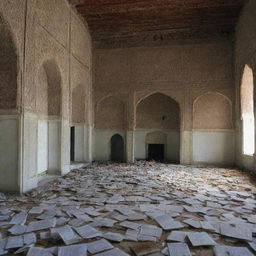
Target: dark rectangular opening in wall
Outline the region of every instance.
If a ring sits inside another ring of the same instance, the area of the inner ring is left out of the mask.
[[[148,144],[148,160],[153,160],[161,162],[165,161],[164,160],[164,153],[165,149],[164,144]]]
[[[70,140],[70,160],[73,161],[75,160],[75,127],[71,127]]]

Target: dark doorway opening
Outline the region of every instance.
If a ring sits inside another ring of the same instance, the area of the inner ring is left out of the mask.
[[[153,160],[161,162],[165,161],[164,160],[164,154],[165,148],[164,144],[148,144],[148,160]]]
[[[111,141],[111,161],[118,162],[123,162],[124,160],[124,142],[122,136],[118,134],[116,134],[112,136]]]
[[[70,140],[70,159],[71,161],[75,161],[75,127],[71,127]]]

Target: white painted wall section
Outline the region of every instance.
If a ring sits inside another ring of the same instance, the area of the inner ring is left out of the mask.
[[[84,157],[85,153],[84,151],[85,147],[84,130],[84,126],[82,125],[78,126],[75,126],[75,150],[74,148],[75,154],[75,161],[78,162],[84,162]]]
[[[178,162],[180,157],[180,134],[179,132],[171,131],[163,131],[163,133],[167,135],[167,141],[166,156],[165,156],[167,161],[174,162]],[[151,130],[136,130],[135,133],[135,159],[140,160],[145,160],[147,157],[147,151],[146,138],[147,134],[154,132]]]
[[[57,174],[55,173],[59,171],[60,171],[60,121],[48,121],[48,165],[48,169],[49,173]]]
[[[38,166],[38,174],[40,174],[48,170],[48,121],[46,120],[39,120],[38,123],[38,147],[37,145],[38,151],[38,160],[37,162]]]
[[[125,132],[120,130],[105,130],[95,129],[94,132],[94,160],[97,161],[109,161],[111,157],[111,137],[116,134],[120,134],[123,138],[125,144]]]
[[[3,120],[1,116],[0,123],[0,164],[1,168],[0,169],[0,186],[1,190],[6,191],[12,192],[17,191],[18,187],[18,159],[19,137],[19,120],[12,117],[4,119]]]
[[[213,164],[222,165],[234,165],[234,132],[232,131],[205,132],[202,131],[193,131],[193,163]]]

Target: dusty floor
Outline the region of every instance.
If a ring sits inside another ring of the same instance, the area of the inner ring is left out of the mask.
[[[0,255],[12,255],[19,250],[18,255],[41,256],[64,255],[86,255],[86,250],[89,255],[109,256],[136,255],[170,255],[180,256],[182,255],[215,256],[240,256],[255,255],[256,249],[256,240],[253,236],[256,232],[256,189],[253,179],[247,174],[237,170],[227,169],[186,167],[175,165],[159,164],[151,162],[139,162],[133,165],[119,164],[95,164],[84,169],[73,171],[63,178],[58,178],[45,186],[31,192],[25,196],[5,199],[4,195],[0,196],[0,227],[2,239],[0,243]],[[219,245],[241,247],[245,248],[223,247]],[[48,248],[47,250],[37,249],[38,247]],[[82,246],[72,246],[77,244],[82,244]]]

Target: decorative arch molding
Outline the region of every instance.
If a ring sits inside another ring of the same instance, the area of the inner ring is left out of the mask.
[[[108,94],[99,99],[96,104],[96,111],[97,111],[101,103],[109,98],[111,98],[111,97],[116,99],[118,101],[122,102],[123,104],[127,103],[121,99],[120,99],[119,95],[120,96],[119,94],[114,94],[110,93],[112,94]]]
[[[156,92],[149,95],[140,100],[136,106],[136,115],[135,129],[157,129],[172,130],[176,130],[180,131],[181,117],[180,111],[180,107],[179,103],[168,95],[162,93]]]
[[[139,103],[150,96],[158,93],[166,96],[170,98],[178,103],[181,110],[183,107],[183,103],[182,105],[183,99],[183,97],[182,96],[177,94],[177,91],[176,93],[168,90],[169,91],[161,90],[154,90],[156,91],[144,92],[136,92],[135,97],[135,107],[137,107]]]
[[[233,129],[232,101],[225,95],[221,93],[214,91],[209,91],[201,95],[196,98],[193,103],[193,129],[203,129],[201,130],[207,129],[211,130],[212,129],[223,129],[228,130]],[[211,108],[212,105],[215,108]]]
[[[196,97],[194,101],[193,102],[193,108],[195,104],[201,97],[202,97],[209,94],[218,94],[220,96],[224,97],[230,104],[232,107],[232,100],[226,95],[220,92],[216,91],[208,91]]]
[[[119,99],[116,95],[109,95],[105,97],[104,97],[98,101],[96,105],[95,118],[95,126],[101,129],[120,129],[122,130],[126,128],[127,117],[126,110],[126,105],[124,101]]]

